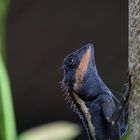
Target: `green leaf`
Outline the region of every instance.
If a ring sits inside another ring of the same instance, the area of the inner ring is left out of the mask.
[[[12,100],[11,96],[11,92],[8,75],[7,73],[5,61],[5,57],[6,39],[6,25],[7,13],[9,5],[9,0],[0,0],[0,140],[16,140],[16,131],[14,115],[13,108]]]
[[[81,128],[77,125],[73,123],[62,121],[58,122],[51,123],[44,125],[33,128],[27,131],[22,133],[19,137],[19,140],[71,140],[73,139],[81,133]]]

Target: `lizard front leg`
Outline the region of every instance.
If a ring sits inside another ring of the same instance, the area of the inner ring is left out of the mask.
[[[95,128],[96,139],[99,140],[120,140],[119,130],[119,126],[118,124],[113,125],[110,123],[110,119],[113,114],[115,110],[115,104],[111,96],[107,93],[101,93],[95,100],[90,103],[90,105],[89,109],[91,113],[92,122]]]
[[[112,107],[113,105],[111,101],[109,101],[111,102],[107,101],[102,104],[102,108],[104,116],[107,120],[110,124],[111,123],[112,126],[116,124],[117,123],[119,124],[119,128],[120,136],[124,135],[124,134],[126,131],[128,127],[128,112],[129,104],[128,102],[130,90],[130,83],[126,84],[125,83],[124,88],[125,92],[124,92],[122,97],[121,97],[119,102],[116,105],[115,110],[112,111],[113,108]]]
[[[110,120],[112,123],[113,124],[119,120],[123,114],[123,112],[126,114],[128,114],[128,109],[129,103],[128,103],[130,91],[131,86],[130,85],[130,80],[129,83],[125,84],[124,87],[123,95],[116,107],[116,109],[111,118],[110,119]]]

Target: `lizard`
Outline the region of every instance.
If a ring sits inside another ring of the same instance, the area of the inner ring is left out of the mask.
[[[125,84],[123,94],[110,90],[105,84],[101,78],[98,72],[95,61],[95,56],[94,51],[95,47],[92,43],[88,43],[79,49],[66,56],[63,63],[63,66],[60,68],[64,70],[63,79],[60,83],[63,90],[65,97],[66,95],[65,100],[67,100],[67,102],[71,104],[71,108],[77,113],[84,124],[85,128],[86,128],[89,139],[90,140],[120,140],[120,138],[124,135],[127,130],[128,126],[128,103],[130,88],[130,83]]]

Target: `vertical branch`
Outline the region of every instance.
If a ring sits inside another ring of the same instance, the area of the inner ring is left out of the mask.
[[[10,84],[9,85],[9,80],[6,68],[5,57],[6,39],[6,25],[7,13],[9,5],[9,0],[0,0],[0,140],[16,140],[16,131],[13,107],[11,95]]]
[[[140,140],[140,0],[129,0],[129,69],[132,76],[132,81],[130,101],[130,140]]]

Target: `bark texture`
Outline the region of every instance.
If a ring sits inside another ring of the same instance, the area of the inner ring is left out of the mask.
[[[131,79],[131,87],[130,104],[130,135],[129,139],[132,140],[140,140],[140,0],[129,0],[129,69],[132,76]]]

